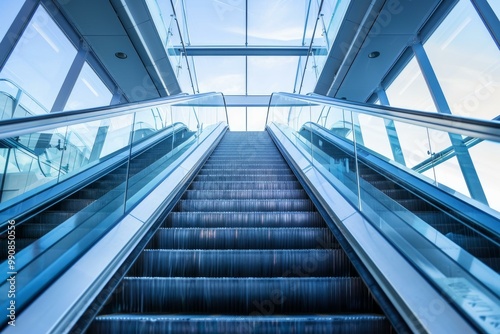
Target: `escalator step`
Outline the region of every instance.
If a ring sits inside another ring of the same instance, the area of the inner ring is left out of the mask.
[[[95,199],[65,199],[65,200],[58,203],[54,205],[51,209],[54,210],[66,211],[73,212],[77,212],[83,209],[95,201]]]
[[[115,298],[107,306],[108,313],[122,312],[129,313],[145,312],[178,313],[188,313],[235,314],[247,315],[260,310],[259,306],[267,306],[272,300],[276,301],[275,311],[282,314],[331,313],[375,312],[379,311],[377,305],[371,297],[368,290],[360,278],[330,277],[316,277],[244,278],[201,278],[125,277],[115,292]]]
[[[242,168],[246,168],[250,170],[258,170],[263,169],[276,168],[280,169],[287,168],[289,169],[289,167],[284,161],[280,162],[268,163],[238,163],[231,161],[209,161],[204,165],[203,170],[207,170],[223,168],[229,169]]]
[[[237,182],[223,181],[212,182],[206,181],[205,182],[199,181],[195,181],[190,185],[189,189],[192,190],[270,190],[303,189],[299,182],[295,180],[296,181],[282,181],[276,182],[270,181],[264,182],[238,181]]]
[[[252,175],[293,175],[293,172],[289,169],[257,169],[259,170],[253,169],[244,168],[232,169],[223,169],[225,168],[217,169],[207,169],[203,168],[197,175],[207,175],[216,176],[225,175],[229,176]]]
[[[225,276],[236,277],[300,277],[304,276],[319,277],[338,276],[350,277],[356,274],[346,254],[341,249],[321,249],[293,250],[287,249],[285,250],[144,250],[127,276],[160,277],[221,277]]]
[[[279,200],[269,199],[267,200],[180,200],[176,206],[174,211],[186,211],[209,212],[220,211],[224,212],[231,211],[240,212],[269,211],[314,211],[315,208],[311,200],[307,199],[295,199],[289,200],[285,199]]]
[[[338,243],[333,236],[328,228],[264,228],[160,228],[150,241],[149,248],[172,249],[321,249],[338,248]]]
[[[164,223],[164,227],[259,227],[324,227],[326,226],[324,221],[318,212],[247,212],[243,213],[217,212],[171,212]]]
[[[183,199],[188,199],[308,199],[307,193],[303,190],[210,190],[205,191],[189,190],[184,193]]]
[[[277,315],[267,316],[274,313],[275,306],[265,304],[260,310],[249,316],[204,315],[186,315],[176,314],[172,315],[144,314],[140,315],[134,314],[122,314],[99,316],[89,329],[89,333],[162,333],[166,334],[209,333],[247,333],[258,334],[281,333],[312,333],[319,334],[342,333],[388,333],[392,331],[389,323],[384,316],[376,315],[353,314],[339,315],[323,315],[319,314],[309,315],[296,315],[292,317],[284,315]]]
[[[256,182],[262,181],[260,182],[277,181],[295,181],[296,179],[294,175],[290,174],[291,175],[198,175],[195,177],[195,181],[215,181],[219,182],[224,181],[247,181]]]

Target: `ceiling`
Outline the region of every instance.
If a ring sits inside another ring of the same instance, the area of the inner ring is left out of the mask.
[[[55,0],[64,14],[93,51],[123,92],[129,101],[137,101],[181,93],[220,91],[228,95],[268,95],[275,91],[307,93],[311,92],[354,101],[367,102],[387,75],[409,60],[406,50],[432,20],[432,15],[442,7],[451,6],[457,0],[358,0],[354,1],[314,0],[212,0],[71,0]],[[339,24],[335,36],[330,36],[332,47],[328,50],[328,41],[324,38],[330,22]],[[114,55],[118,52],[126,53],[127,59],[120,59]],[[380,54],[376,59],[367,56],[375,50]],[[345,3],[345,11],[336,12],[341,3]],[[308,74],[302,79],[302,70],[306,65]],[[314,62],[324,57],[324,66]],[[187,54],[187,58],[178,59],[179,54]],[[312,51],[316,57],[307,57]],[[172,48],[165,48],[167,41]]]

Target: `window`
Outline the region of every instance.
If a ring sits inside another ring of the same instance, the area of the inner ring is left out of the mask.
[[[387,97],[391,106],[410,109],[435,112],[437,111],[425,81],[415,58],[412,59],[393,82],[386,90]]]
[[[25,1],[19,0],[3,0],[2,2],[0,14],[0,42],[4,38],[11,25],[19,12]]]
[[[89,65],[85,63],[73,89],[65,107],[65,110],[74,110],[109,105],[112,98],[112,94]]]
[[[30,94],[46,108],[50,110],[58,94],[77,52],[75,48],[51,18],[45,9],[41,5],[37,10],[6,63],[0,76],[11,80],[17,84],[24,90]]]
[[[469,0],[461,0],[454,8],[425,44],[424,46],[444,93],[453,114],[471,117],[491,119],[499,115],[498,105],[500,105],[500,53],[486,28]]]

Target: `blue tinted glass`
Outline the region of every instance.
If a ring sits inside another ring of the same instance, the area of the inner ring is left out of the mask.
[[[50,17],[44,8],[41,5],[37,10],[9,58],[0,74],[0,77],[8,78],[17,84],[24,90],[30,94],[46,108],[51,109],[71,65],[75,57],[77,52],[75,48],[55,23]]]
[[[25,1],[19,0],[3,0],[0,4],[0,41],[3,39],[18,13]]]
[[[85,63],[65,107],[65,110],[74,110],[109,105],[112,97],[112,94],[89,65]]]

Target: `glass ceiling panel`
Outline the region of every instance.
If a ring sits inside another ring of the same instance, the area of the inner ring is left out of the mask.
[[[186,15],[189,26],[189,32],[191,45],[236,45],[245,46],[245,1],[240,0],[222,1],[190,0],[184,0],[186,7]]]
[[[248,95],[262,95],[280,91],[283,92],[292,92],[295,79],[297,65],[299,57],[273,56],[255,56],[253,57],[248,57]]]
[[[282,0],[278,1],[260,0],[248,1],[248,41],[249,45],[273,45],[277,46],[286,45],[302,45],[302,39],[309,0]],[[307,35],[310,39],[313,27],[311,26]]]
[[[226,56],[222,57],[206,56],[201,56],[195,58],[196,71],[200,92],[209,92],[213,91],[222,92],[228,95],[245,95],[245,57],[240,56],[236,57]]]

